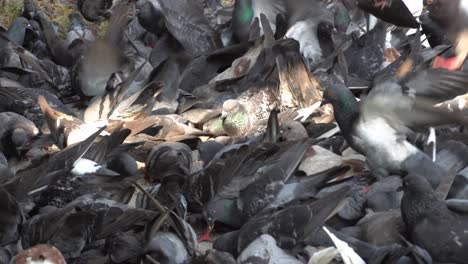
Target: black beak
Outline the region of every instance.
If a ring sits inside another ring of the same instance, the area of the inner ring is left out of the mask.
[[[330,103],[329,100],[328,100],[324,98],[321,100],[320,108],[321,107],[322,107]]]

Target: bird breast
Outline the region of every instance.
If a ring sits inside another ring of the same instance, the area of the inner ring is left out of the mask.
[[[368,160],[375,161],[379,165],[385,164],[390,165],[390,169],[395,171],[400,170],[400,165],[405,159],[418,152],[417,148],[407,142],[405,137],[398,135],[394,128],[390,126],[384,118],[380,117],[373,117],[369,118],[360,118],[356,127],[356,132],[359,138],[361,138],[365,146],[368,153],[367,158]],[[379,153],[379,155],[373,155],[373,153]]]

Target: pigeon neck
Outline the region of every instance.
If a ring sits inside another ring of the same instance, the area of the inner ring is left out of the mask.
[[[357,119],[359,115],[359,104],[353,94],[349,90],[345,90],[340,92],[337,99],[331,101],[333,106],[336,120],[339,126],[345,137],[351,135],[354,125],[354,124]]]
[[[238,12],[236,12],[236,19],[242,24],[250,24],[251,20],[252,21],[254,14],[254,12],[252,6],[251,0],[240,0],[237,8]]]
[[[248,131],[250,127],[250,124],[248,120],[248,116],[242,111],[238,111],[228,115],[224,120],[223,123],[223,127],[225,131],[228,135],[237,135],[242,134]]]

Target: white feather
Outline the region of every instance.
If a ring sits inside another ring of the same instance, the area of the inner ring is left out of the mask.
[[[94,161],[82,158],[80,159],[79,159],[74,163],[73,168],[71,171],[74,175],[83,175],[91,173],[94,173],[102,167]]]
[[[346,264],[365,264],[364,260],[345,242],[339,239],[324,226],[323,228],[324,230],[329,236],[335,245],[342,257],[343,262]]]
[[[54,264],[54,263],[46,259],[44,260],[32,260],[31,256],[30,258],[29,256],[26,260],[26,264]]]

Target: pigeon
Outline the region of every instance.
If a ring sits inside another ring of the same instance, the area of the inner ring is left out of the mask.
[[[414,244],[426,249],[433,258],[439,262],[446,262],[465,263],[467,259],[467,253],[464,249],[464,244],[468,242],[468,238],[464,231],[467,219],[466,215],[455,212],[449,209],[446,203],[436,198],[433,190],[429,182],[423,177],[411,174],[404,178],[403,185],[404,193],[401,206],[401,212],[410,237]]]
[[[113,0],[100,0],[96,1],[90,0],[78,0],[77,5],[78,9],[85,19],[92,22],[100,21],[104,20],[110,16],[109,7],[110,9],[113,3]]]
[[[146,161],[146,179],[147,179],[153,182],[157,180],[162,183],[155,196],[162,204],[170,208],[175,202],[175,207],[177,212],[180,217],[185,218],[186,214],[186,204],[185,197],[183,194],[183,188],[185,185],[191,172],[192,160],[192,151],[188,146],[182,143],[175,142],[173,143],[162,143],[151,149]]]
[[[256,120],[251,120],[251,116],[244,105],[243,105],[238,101],[233,99],[229,99],[223,103],[222,111],[222,115],[221,117],[223,121],[222,123],[224,131],[231,136],[243,136],[247,134],[252,128],[253,124]]]
[[[35,18],[38,10],[39,10],[39,8],[35,0],[25,0],[24,3],[22,17],[24,17],[30,20]]]
[[[40,24],[43,32],[44,38],[54,62],[61,66],[70,67],[74,64],[73,58],[70,53],[66,44],[58,35],[55,31],[51,22],[48,18],[43,12],[39,12],[38,15]]]
[[[324,100],[331,102],[334,108],[335,117],[342,132],[349,145],[355,150],[367,156],[367,161],[373,174],[378,177],[386,176],[390,173],[396,173],[409,172],[420,173],[429,178],[432,185],[436,188],[445,174],[444,170],[433,163],[429,157],[403,138],[400,134],[410,134],[409,126],[418,126],[454,123],[464,123],[462,118],[434,107],[434,104],[450,98],[465,92],[463,88],[467,80],[467,76],[461,72],[452,72],[441,69],[431,69],[416,73],[403,83],[390,80],[376,85],[365,99],[359,104],[349,89],[342,85],[329,85],[324,94]],[[431,168],[430,175],[425,173],[421,164],[427,164],[427,168]],[[378,138],[372,135],[380,130]],[[381,108],[382,104],[386,104],[387,108]],[[446,82],[447,78],[454,82]],[[417,95],[415,100],[412,95]],[[407,88],[410,92],[404,92]]]

